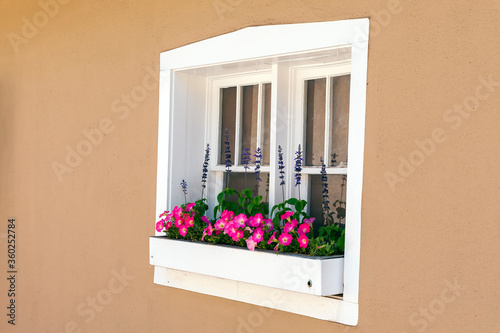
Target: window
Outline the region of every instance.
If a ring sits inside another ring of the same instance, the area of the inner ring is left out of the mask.
[[[227,182],[229,187],[239,190],[250,187],[255,194],[262,195],[265,202],[269,202],[269,192],[267,186],[269,179],[270,164],[271,104],[271,77],[267,70],[262,73],[224,77],[212,78],[208,87],[211,109],[209,117],[218,120],[217,127],[210,130],[211,134],[209,139],[214,157],[211,164],[211,177],[220,180],[214,188],[214,192],[210,192],[209,197],[212,202],[215,194],[220,192]],[[243,159],[245,153],[253,162],[256,149],[261,148],[262,154],[262,164],[259,182],[254,174],[254,165],[250,162],[246,174]],[[228,175],[228,179],[224,179],[225,167],[225,144],[226,140],[231,150],[231,171]]]
[[[277,146],[288,147],[284,154],[288,187],[285,198],[293,196],[308,200],[309,215],[316,217],[316,227],[323,225],[322,206],[322,192],[320,171],[321,161],[325,160],[329,186],[329,195],[336,206],[345,201],[345,194],[347,173],[348,131],[350,84],[350,63],[351,47],[339,47],[326,51],[304,53],[292,64],[288,63],[282,66],[288,73],[289,79],[273,83],[273,69],[270,65],[236,74],[222,75],[208,79],[209,118],[214,120],[208,134],[216,158],[211,163],[212,179],[218,179],[209,195],[212,204],[216,194],[226,186],[240,190],[251,187],[254,193],[262,196],[265,202],[275,203],[283,200],[282,188],[276,185],[276,181],[279,177],[276,163],[270,163],[270,156],[277,156]],[[261,168],[260,181],[256,179],[252,166],[245,171],[243,160],[244,153],[252,155],[261,147],[263,164]],[[293,159],[300,144],[303,153],[304,161],[302,184],[298,187],[294,187]],[[284,97],[292,101],[289,108],[282,108],[272,100],[272,88],[278,91],[290,92]],[[227,140],[231,149],[231,171],[228,178],[224,178],[225,166],[225,144]],[[277,123],[283,121],[282,135],[278,134],[272,139],[272,131],[277,132],[277,127],[271,127],[271,123]],[[275,180],[275,186],[270,190],[270,180]],[[271,105],[274,105],[277,111],[271,115]]]
[[[300,143],[304,153],[303,183],[300,188],[302,198],[308,200],[310,213],[314,215],[321,211],[321,194],[320,157],[325,161],[331,195],[345,201],[346,245],[344,260],[344,289],[343,300],[285,292],[281,295],[287,300],[279,305],[263,302],[272,290],[265,287],[228,282],[194,274],[181,274],[155,266],[155,282],[190,290],[256,304],[262,304],[282,310],[322,319],[356,325],[358,316],[359,260],[361,215],[361,192],[362,188],[368,33],[368,18],[344,21],[258,27],[249,28],[165,52],[161,56],[157,196],[157,213],[181,203],[183,198],[179,183],[182,178],[189,184],[188,201],[200,199],[201,187],[201,171],[206,143],[212,147],[210,176],[206,191],[210,207],[214,207],[215,196],[224,186],[224,143],[227,129],[234,164],[229,181],[229,187],[254,186],[259,193],[266,195],[270,206],[283,200],[276,166],[278,145],[282,146],[286,160],[286,197],[299,197],[299,188],[294,186],[293,163],[294,153]],[[263,152],[262,180],[268,184],[258,187],[252,171],[245,177],[241,156],[245,148],[253,153],[258,146]]]

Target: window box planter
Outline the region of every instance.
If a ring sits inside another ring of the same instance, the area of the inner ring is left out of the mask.
[[[275,288],[313,295],[322,296],[339,294],[343,293],[344,257],[340,256],[317,257],[260,250],[253,251],[243,248],[225,245],[215,245],[207,243],[170,239],[163,236],[151,236],[150,241],[150,264],[156,266],[184,271]]]

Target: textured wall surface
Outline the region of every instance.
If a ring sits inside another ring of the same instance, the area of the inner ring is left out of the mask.
[[[500,22],[500,1],[403,1],[396,7],[394,1],[300,0],[259,0],[67,1],[2,1],[0,5],[0,310],[0,332],[365,332],[500,332],[500,258],[500,214],[498,210],[500,179]],[[365,165],[363,190],[359,325],[355,328],[276,311],[268,312],[258,324],[243,329],[240,324],[257,317],[261,309],[251,305],[153,285],[153,268],[148,265],[148,236],[154,233],[155,210],[158,89],[155,82],[160,52],[249,26],[335,20],[371,17],[368,69]],[[17,252],[16,326],[8,325],[7,218],[16,218]],[[79,159],[73,151],[85,152]]]

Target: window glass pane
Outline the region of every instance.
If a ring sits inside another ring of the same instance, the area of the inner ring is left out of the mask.
[[[229,135],[229,142],[231,150],[232,155],[232,159],[233,165],[235,160],[234,155],[235,140],[236,108],[236,87],[231,87],[227,88],[221,88],[221,117],[220,140],[220,147],[219,164],[225,164],[225,130],[228,129]]]
[[[257,148],[257,141],[258,107],[258,95],[259,85],[253,85],[249,86],[242,86],[242,131],[241,147],[240,151],[242,152],[246,149],[250,149],[250,153],[253,155]]]
[[[262,144],[262,165],[269,165],[270,161],[270,134],[271,134],[270,130],[271,116],[271,83],[265,83],[263,85],[262,100],[263,98],[262,117],[262,136],[261,140]]]
[[[317,230],[322,226],[326,224],[331,224],[331,222],[345,226],[345,205],[346,193],[347,175],[326,175],[327,179],[326,186],[327,192],[324,193],[323,183],[321,175],[311,175],[309,179],[310,181],[310,199],[308,202],[310,215],[316,218],[314,225],[314,229]],[[324,201],[328,201],[327,207],[330,220],[325,220],[323,212],[324,212]],[[323,196],[325,194],[325,199]]]
[[[321,79],[311,80],[307,80],[305,85],[306,93],[305,91],[306,100],[305,104],[306,112],[306,124],[305,147],[305,166],[321,166],[320,157],[324,156],[324,149],[325,115],[326,93],[326,78]]]
[[[263,199],[262,198],[263,202],[268,202],[269,194],[269,173],[260,173],[260,177],[261,181],[257,180],[252,167],[252,169],[248,171],[245,178],[245,173],[235,172],[229,172],[229,180],[228,187],[235,189],[239,192],[244,189],[251,188],[254,196],[258,195],[262,195]],[[236,196],[235,198],[230,198],[230,200],[236,200]]]
[[[350,82],[350,75],[343,75],[345,76],[331,77],[331,89],[330,130],[329,154],[330,158],[329,165],[334,166],[347,167],[347,152],[349,112]]]

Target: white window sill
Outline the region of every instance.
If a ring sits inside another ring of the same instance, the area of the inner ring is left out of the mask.
[[[247,303],[306,316],[318,319],[330,321],[353,326],[357,324],[358,318],[358,304],[334,298],[311,295],[274,288],[266,287],[253,284],[182,271],[155,266],[154,283],[161,285],[228,299]]]

